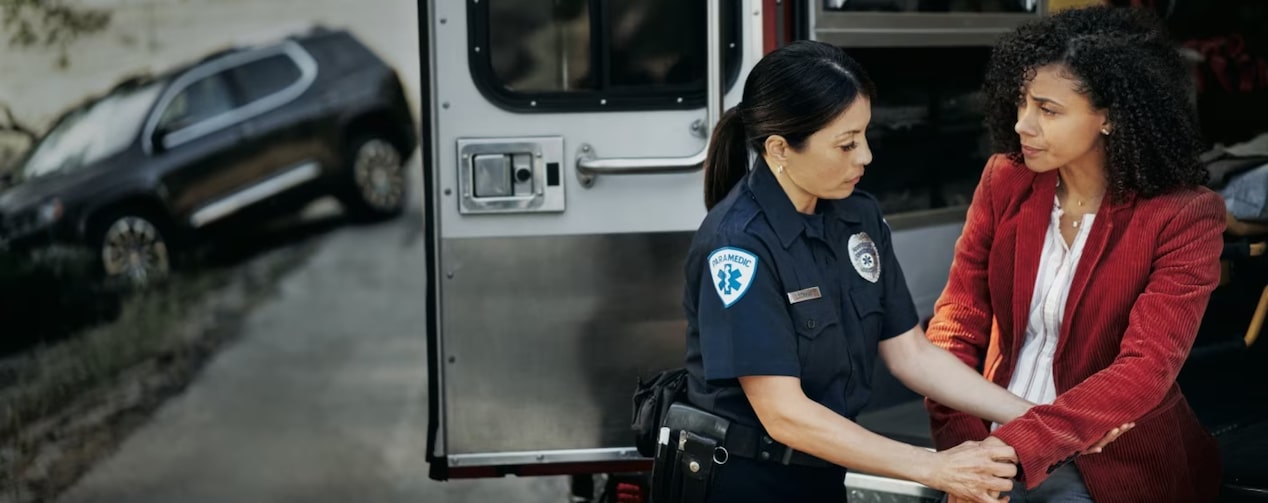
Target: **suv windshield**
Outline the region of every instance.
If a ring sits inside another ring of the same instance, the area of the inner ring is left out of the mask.
[[[31,154],[21,172],[23,179],[30,179],[56,172],[74,170],[119,152],[125,148],[138,132],[161,87],[158,83],[151,83],[142,86],[118,91],[99,100],[71,112],[43,137]]]

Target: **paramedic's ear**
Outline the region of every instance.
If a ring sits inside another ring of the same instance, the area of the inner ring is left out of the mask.
[[[765,150],[765,154],[776,164],[786,164],[788,151],[790,146],[785,138],[780,135],[772,135],[767,137],[764,144]]]

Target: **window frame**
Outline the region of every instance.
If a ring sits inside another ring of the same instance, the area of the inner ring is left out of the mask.
[[[295,41],[289,40],[281,44],[262,49],[231,53],[195,66],[177,77],[162,94],[150,114],[143,132],[142,144],[147,155],[152,155],[158,150],[154,142],[154,135],[163,116],[173,100],[189,86],[206,78],[219,75],[225,81],[236,101],[235,106],[225,112],[167,133],[164,143],[164,149],[172,149],[258,116],[290,103],[306,92],[316,79],[318,69],[316,60]],[[231,73],[232,69],[278,54],[288,55],[301,71],[301,78],[287,87],[249,103],[243,103],[240,84]]]
[[[155,130],[165,127],[165,123],[174,120],[168,117],[168,113],[177,105],[179,99],[195,86],[213,79],[218,80],[229,100],[228,107],[218,113],[190,123],[178,129],[171,130],[169,134],[178,133],[233,111],[242,106],[241,96],[227,76],[227,72],[218,72],[191,80],[178,91],[172,95],[172,99],[165,104],[163,110],[158,114],[159,118]]]
[[[692,110],[705,106],[706,86],[677,85],[673,86],[617,87],[600,81],[596,90],[560,91],[511,91],[498,79],[493,69],[490,45],[490,22],[489,1],[468,0],[467,19],[467,40],[468,68],[476,88],[491,103],[505,110],[518,113],[563,113],[616,111]],[[721,41],[722,52],[724,91],[728,91],[736,84],[740,68],[743,40],[742,4],[740,0],[723,0],[722,22],[730,27],[732,38]],[[589,0],[591,67],[600,69],[605,79],[610,64],[606,59],[610,19],[607,13],[607,0]]]
[[[239,107],[247,107],[257,102],[272,98],[276,95],[281,94],[294,87],[305,79],[305,71],[293,55],[280,51],[280,53],[268,54],[263,55],[258,58],[238,64],[226,69],[224,73],[231,84],[237,91],[241,100]],[[245,76],[237,72],[245,66],[274,57],[281,57],[289,61],[294,67],[297,73],[290,83],[270,93],[264,94],[254,99],[249,99],[251,87],[246,80]]]
[[[1047,16],[1049,0],[1038,0],[1034,13],[976,12],[881,12],[827,10],[824,0],[812,0],[810,25],[814,39],[847,48],[866,47],[990,46],[1002,35],[1011,31],[1021,25]]]

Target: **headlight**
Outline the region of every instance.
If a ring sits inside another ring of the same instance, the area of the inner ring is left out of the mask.
[[[39,206],[38,213],[38,219],[41,225],[47,225],[56,222],[61,219],[64,213],[64,207],[62,203],[59,199],[53,199]]]

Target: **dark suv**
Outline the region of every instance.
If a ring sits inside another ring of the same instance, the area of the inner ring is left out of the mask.
[[[5,179],[7,189],[0,193],[0,246],[20,250],[55,243],[87,244],[100,258],[104,273],[141,282],[169,271],[169,250],[210,229],[296,211],[318,197],[334,194],[354,217],[385,218],[401,213],[408,184],[403,162],[417,147],[415,126],[399,79],[394,70],[348,33],[319,28],[272,45],[221,51],[196,63],[159,76],[132,79],[64,114]]]

